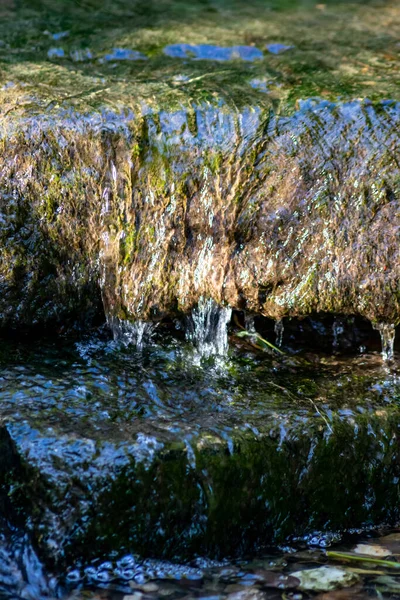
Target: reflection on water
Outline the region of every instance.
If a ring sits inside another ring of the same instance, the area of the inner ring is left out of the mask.
[[[180,43],[182,44],[173,44],[164,48],[164,55],[175,58],[191,58],[199,60],[224,61],[235,60],[251,61],[263,59],[263,55],[262,51],[252,46],[243,46],[223,47],[214,45],[202,44],[197,45]],[[272,46],[279,46],[278,43]]]
[[[39,344],[4,342],[0,345],[0,410],[2,415],[18,420],[27,416],[31,419],[60,424],[59,420],[73,419],[78,428],[81,417],[88,416],[92,407],[96,410],[96,420],[90,425],[99,430],[113,423],[125,423],[132,419],[147,419],[183,427],[186,422],[193,428],[202,427],[211,420],[222,428],[235,420],[235,415],[260,418],[273,415],[289,419],[301,419],[315,413],[315,402],[320,410],[336,410],[347,414],[374,411],[383,407],[396,406],[400,397],[400,383],[396,361],[387,371],[378,352],[355,356],[330,356],[326,354],[307,354],[307,360],[296,365],[288,355],[276,358],[252,351],[251,346],[242,345],[236,351],[237,339],[225,361],[216,363],[207,353],[202,362],[194,361],[192,346],[178,341],[163,331],[155,331],[143,348],[142,328],[137,335],[133,326],[125,332],[122,327],[115,341],[109,339],[108,333],[96,335],[75,342],[65,341],[61,349],[58,340],[42,340]],[[226,326],[226,320],[218,316],[215,327]],[[140,336],[139,351],[135,348]]]
[[[307,353],[304,357],[278,356],[261,353],[239,339],[231,338],[231,348],[225,359],[210,356],[194,361],[192,344],[177,340],[160,326],[139,350],[135,336],[122,332],[114,341],[108,332],[99,331],[78,340],[43,340],[39,343],[5,341],[0,344],[0,415],[23,448],[54,477],[62,477],[53,470],[64,455],[68,457],[70,474],[75,470],[82,486],[93,477],[93,485],[106,460],[125,461],[111,443],[134,443],[135,460],[149,468],[160,449],[175,439],[186,445],[188,465],[193,470],[206,468],[195,463],[199,456],[195,441],[206,434],[225,441],[228,455],[239,452],[236,435],[251,430],[255,437],[269,431],[279,432],[278,454],[287,435],[289,446],[294,443],[301,429],[320,423],[328,432],[337,420],[354,424],[355,441],[360,434],[359,418],[385,419],[396,413],[400,392],[397,361],[385,367],[378,352],[352,356]],[[368,528],[354,532],[327,531],[294,538],[266,555],[264,550],[232,559],[221,557],[220,561],[192,558],[178,564],[126,554],[125,544],[104,556],[104,541],[94,539],[93,556],[99,543],[99,559],[77,559],[68,569],[57,573],[57,579],[45,574],[25,532],[23,521],[16,529],[5,528],[0,553],[0,595],[11,598],[85,597],[118,600],[129,594],[137,600],[151,598],[220,598],[243,599],[308,598],[308,592],[301,591],[293,572],[336,562],[326,557],[325,550],[332,546],[351,551]],[[350,596],[362,593],[379,598],[393,584],[386,568],[362,563],[361,582],[352,586]],[[379,422],[370,421],[370,439],[379,438]],[[82,475],[82,452],[91,470]],[[385,433],[380,441],[384,452],[390,450]],[[365,497],[364,503],[373,505],[375,499]],[[371,462],[383,460],[377,455],[368,458]],[[334,335],[343,335],[336,323]],[[349,564],[353,573],[361,566]],[[309,461],[317,449],[310,448]],[[67,446],[72,435],[75,445]],[[110,519],[111,529],[117,523]]]

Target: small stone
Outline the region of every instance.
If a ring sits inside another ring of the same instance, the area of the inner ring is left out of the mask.
[[[382,546],[370,544],[359,544],[353,549],[356,554],[366,555],[376,557],[385,557],[390,555],[393,553],[389,549]]]
[[[359,581],[358,575],[352,572],[336,567],[323,566],[318,568],[294,572],[290,574],[299,580],[299,588],[304,591],[322,592],[326,592],[353,585]]]
[[[153,593],[158,591],[159,590],[159,586],[153,582],[149,582],[142,585],[140,587],[141,590],[146,593]]]
[[[142,600],[143,596],[143,594],[139,592],[135,592],[134,594],[131,594],[123,596],[123,600]]]
[[[158,592],[158,596],[161,597],[167,597],[173,595],[177,590],[173,588],[161,588]]]

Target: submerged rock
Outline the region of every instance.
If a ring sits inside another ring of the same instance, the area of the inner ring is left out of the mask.
[[[400,515],[395,500],[398,493],[398,454],[392,441],[397,434],[398,414],[392,418],[357,419],[352,424],[333,420],[331,428],[315,417],[288,428],[282,439],[278,423],[273,423],[256,434],[242,422],[231,435],[231,451],[220,423],[190,438],[184,429],[175,436],[143,422],[132,424],[118,440],[116,431],[111,441],[93,433],[84,437],[53,428],[47,431],[27,425],[8,424],[9,444],[16,449],[22,465],[8,479],[11,486],[9,494],[14,507],[28,516],[27,528],[46,560],[61,567],[79,561],[109,556],[114,552],[166,558],[188,558],[199,554],[217,557],[230,555],[241,556],[317,529],[336,531],[355,527],[364,528],[373,523],[395,523]],[[182,433],[190,444],[192,456],[182,439]],[[366,451],[370,459],[360,461]],[[385,446],[386,458],[381,453]]]
[[[300,589],[307,591],[318,592],[326,592],[345,587],[349,587],[356,584],[359,580],[358,574],[348,571],[342,568],[322,566],[318,568],[299,571],[292,574],[292,575],[300,580]]]
[[[400,476],[398,410],[399,383],[395,377],[365,369],[351,377],[346,367],[342,374],[313,368],[295,373],[292,367],[274,370],[269,361],[233,362],[225,367],[202,367],[182,359],[175,346],[136,353],[113,342],[99,347],[94,344],[75,350],[48,348],[26,355],[21,347],[4,353],[0,401],[1,428],[0,501],[14,510],[3,512],[30,536],[41,558],[52,567],[74,566],[80,569],[95,559],[109,560],[129,555],[189,561],[194,556],[242,557],[300,537],[322,545],[345,531],[385,524],[394,525],[400,520],[398,497]]]

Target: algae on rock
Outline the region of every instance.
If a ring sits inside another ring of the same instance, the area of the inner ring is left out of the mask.
[[[284,119],[251,107],[240,112],[223,107],[200,106],[190,115],[185,111],[142,116],[103,114],[88,116],[66,115],[18,120],[1,130],[3,165],[1,173],[2,248],[0,313],[3,326],[61,321],[69,315],[98,310],[100,290],[107,316],[136,320],[153,320],[188,312],[203,298],[277,319],[287,316],[303,316],[315,312],[362,315],[374,322],[399,323],[399,169],[396,158],[400,147],[396,131],[400,118],[400,108],[395,102],[374,104],[366,101],[340,104],[316,103]]]
[[[319,312],[363,315],[376,323],[399,323],[399,135],[398,81],[394,76],[399,60],[395,50],[400,30],[400,12],[394,2],[325,3],[314,7],[296,0],[240,3],[213,1],[141,3],[103,1],[94,12],[92,2],[75,3],[38,1],[6,5],[0,28],[0,92],[2,168],[0,174],[0,325],[13,327],[75,322],[101,313],[101,298],[109,319],[153,320],[188,312],[203,298],[277,319]],[[288,51],[273,55],[270,44],[282,44]],[[263,91],[251,86],[253,80],[265,82]],[[201,53],[193,57],[188,49],[202,47]],[[352,99],[369,95],[374,101]]]

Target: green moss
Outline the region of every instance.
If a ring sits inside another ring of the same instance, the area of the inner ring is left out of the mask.
[[[124,264],[128,264],[132,260],[132,256],[136,253],[138,246],[140,238],[140,234],[135,231],[131,231],[121,238],[120,247],[121,259]]]
[[[300,98],[318,96],[333,99],[369,96],[373,99],[390,97],[399,99],[399,57],[396,47],[400,32],[398,12],[392,2],[324,2],[325,10],[315,4],[294,0],[280,3],[254,0],[245,4],[230,0],[223,3],[166,1],[144,5],[123,0],[117,4],[102,0],[95,11],[86,3],[77,4],[62,0],[55,8],[45,1],[33,3],[19,2],[18,9],[10,8],[5,11],[0,22],[0,38],[5,43],[0,48],[1,80],[15,85],[1,89],[0,102],[6,110],[39,112],[62,106],[91,111],[100,107],[140,109],[144,103],[156,109],[172,109],[222,99],[231,107],[255,104],[272,107],[279,112],[291,112]],[[251,63],[236,61],[225,63],[211,63],[207,61],[183,61],[163,56],[162,49],[171,43],[205,43],[225,46],[253,44],[266,52],[264,60]],[[149,55],[147,61],[98,61],[116,47],[137,49]],[[272,41],[295,46],[285,54],[275,56],[264,49]],[[255,90],[249,83],[253,78],[267,81],[268,94]],[[89,48],[93,58],[74,62],[75,51]],[[60,46],[64,52],[64,58],[48,59],[48,50]],[[50,34],[68,30],[69,35],[59,40],[53,40]]]
[[[217,175],[220,171],[224,161],[223,155],[221,151],[210,151],[203,154],[204,161],[204,165],[209,168],[213,176]]]

